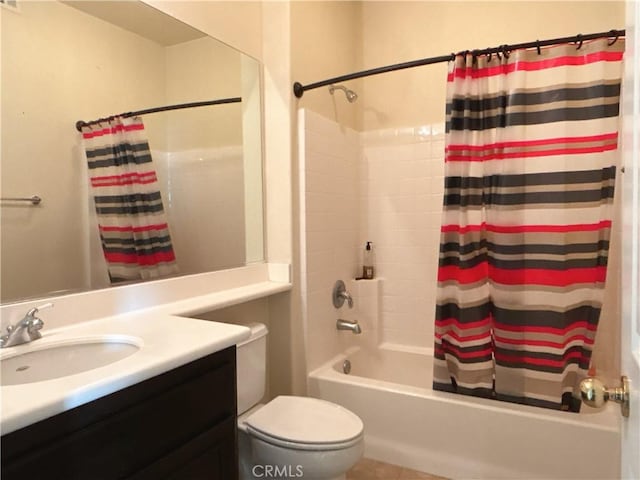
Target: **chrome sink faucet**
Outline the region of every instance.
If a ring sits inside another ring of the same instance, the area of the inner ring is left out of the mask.
[[[36,317],[37,312],[44,309],[53,307],[53,303],[47,303],[37,307],[31,308],[23,318],[14,325],[7,326],[6,333],[0,337],[0,348],[5,348],[31,342],[42,337],[40,331],[45,324],[40,318]]]

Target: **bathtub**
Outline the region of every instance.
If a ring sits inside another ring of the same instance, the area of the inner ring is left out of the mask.
[[[369,350],[355,346],[309,374],[309,395],[338,403],[359,415],[365,424],[365,457],[455,479],[591,479],[620,479],[620,410],[617,404],[598,411],[585,407],[590,413],[569,413],[435,391],[431,390],[432,354],[385,349]],[[344,360],[351,362],[351,373],[343,373]]]

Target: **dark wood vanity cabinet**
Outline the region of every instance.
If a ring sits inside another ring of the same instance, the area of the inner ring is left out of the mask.
[[[237,480],[236,363],[235,347],[231,347],[165,373],[3,436],[1,447],[1,480],[72,480],[128,479],[135,480]]]

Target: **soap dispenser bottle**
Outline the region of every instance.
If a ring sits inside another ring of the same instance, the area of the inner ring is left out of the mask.
[[[372,242],[368,241],[367,240],[363,257],[363,279],[374,279],[374,262],[372,246]]]

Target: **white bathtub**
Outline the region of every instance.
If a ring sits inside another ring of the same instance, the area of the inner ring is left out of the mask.
[[[610,405],[600,411],[582,407],[592,413],[562,412],[435,391],[431,389],[432,357],[427,354],[382,349],[367,351],[356,347],[339,356],[311,373],[309,377],[309,394],[340,404],[359,415],[365,424],[365,457],[456,479],[547,479],[551,480],[580,479],[619,479],[620,435],[620,414],[618,405]],[[349,358],[352,368],[350,374],[343,374],[343,361]]]

